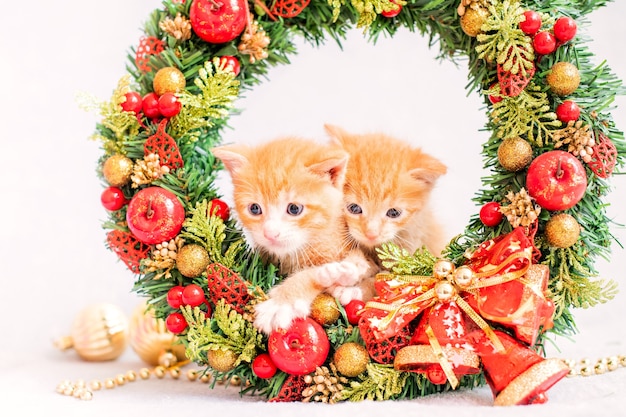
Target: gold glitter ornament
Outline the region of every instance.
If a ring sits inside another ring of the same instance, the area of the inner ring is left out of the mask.
[[[210,262],[209,255],[205,248],[197,244],[187,244],[178,250],[176,257],[176,266],[182,275],[191,278],[200,276],[207,268]]]
[[[228,372],[234,369],[236,362],[239,356],[231,350],[226,350],[218,349],[216,350],[209,350],[207,353],[207,361],[210,366],[215,370],[219,372]]]
[[[114,187],[121,187],[125,185],[130,181],[133,170],[133,161],[129,158],[120,154],[115,154],[105,160],[102,169],[103,176],[109,184]]]
[[[547,220],[545,228],[545,234],[547,241],[551,246],[559,248],[567,248],[575,244],[579,238],[581,229],[579,224],[575,218],[569,214],[565,213],[560,213]]]
[[[186,86],[186,80],[184,74],[177,67],[164,67],[157,71],[153,80],[153,91],[159,96],[167,92],[175,94],[184,90]]]
[[[513,172],[519,171],[529,165],[533,158],[533,151],[529,142],[520,137],[505,138],[498,148],[497,152],[498,160],[502,167],[508,171]]]
[[[578,87],[580,83],[580,74],[578,69],[574,64],[567,62],[557,62],[552,67],[545,79],[550,87],[551,91],[560,96],[565,96],[574,92]]]
[[[130,317],[129,324],[129,343],[131,347],[135,352],[143,361],[152,366],[161,365],[169,367],[176,363],[186,360],[184,344],[178,343],[178,337],[167,330],[164,320],[155,318],[154,311],[145,301],[137,306]]]
[[[464,33],[471,37],[475,37],[482,32],[481,28],[489,16],[488,10],[483,7],[471,7],[467,8],[463,14],[460,19],[460,24],[462,29]]]
[[[105,303],[99,303],[88,306],[78,313],[72,325],[70,334],[55,341],[56,347],[62,350],[73,348],[82,359],[89,361],[108,361],[118,358],[124,351],[128,343],[128,321],[122,309],[116,305]]]
[[[333,361],[339,373],[348,377],[355,377],[366,371],[367,365],[370,361],[369,355],[367,349],[361,344],[354,342],[347,342],[338,347],[334,354]]]
[[[335,323],[339,319],[340,314],[336,299],[332,296],[326,293],[320,293],[313,301],[311,305],[311,311],[310,316],[317,322],[322,325],[327,325]]]

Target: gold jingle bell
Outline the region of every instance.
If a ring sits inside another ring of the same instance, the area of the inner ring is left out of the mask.
[[[161,319],[156,319],[152,308],[144,301],[136,307],[131,316],[129,324],[129,342],[131,347],[140,358],[149,365],[155,366],[159,365],[169,367],[186,360],[184,345],[178,343],[178,337],[166,329],[165,321]]]
[[[72,325],[70,334],[55,341],[55,345],[62,350],[73,348],[82,359],[89,361],[108,361],[118,358],[124,351],[128,342],[128,321],[122,309],[116,305],[105,303],[99,303],[87,307],[77,315]]]

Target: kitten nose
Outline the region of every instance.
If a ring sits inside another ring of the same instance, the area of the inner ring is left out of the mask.
[[[265,226],[263,229],[263,234],[265,238],[271,241],[273,241],[277,239],[280,235],[280,231],[276,228],[269,226]]]
[[[375,240],[379,235],[377,232],[370,229],[367,229],[365,233],[365,237],[370,240]]]

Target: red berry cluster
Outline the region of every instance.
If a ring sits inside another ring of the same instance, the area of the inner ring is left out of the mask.
[[[203,289],[198,284],[190,284],[185,286],[178,285],[171,288],[168,292],[166,298],[168,305],[174,309],[178,310],[182,306],[188,306],[195,307],[205,304],[207,309],[205,314],[208,318],[212,313],[211,305],[207,302]],[[178,334],[182,332],[187,328],[188,324],[186,320],[181,312],[177,311],[169,314],[165,321],[167,329],[174,334]]]

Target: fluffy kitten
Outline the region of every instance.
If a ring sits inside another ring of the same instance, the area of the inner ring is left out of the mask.
[[[448,241],[429,204],[429,198],[438,178],[448,170],[442,162],[403,141],[380,133],[360,134],[351,134],[336,126],[324,125],[333,142],[349,153],[350,157],[344,189],[344,212],[351,236],[365,252],[377,259],[375,249],[383,243],[391,242],[412,252],[424,246],[435,256],[439,256]]]
[[[325,289],[345,304],[354,298],[362,297],[361,290],[355,286],[362,278],[373,276],[377,268],[358,250],[351,250],[346,246],[347,227],[343,218],[342,192],[349,155],[341,149],[303,139],[289,137],[271,141],[254,147],[243,145],[221,146],[212,150],[213,154],[222,161],[232,180],[233,188],[234,211],[249,243],[270,261],[279,265],[281,273],[288,275],[282,282],[269,291],[269,299],[256,306],[255,326],[266,333],[278,328],[288,328],[293,318],[309,316],[312,300]]]

